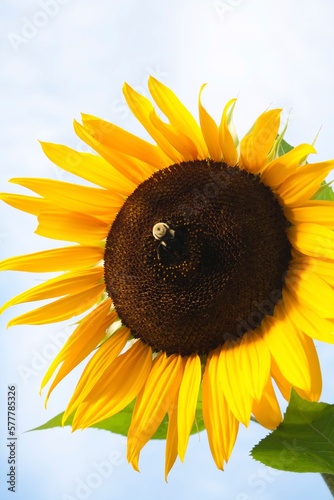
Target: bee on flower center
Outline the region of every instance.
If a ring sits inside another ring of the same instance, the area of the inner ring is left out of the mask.
[[[171,228],[167,223],[161,222],[157,222],[153,227],[152,232],[153,236],[159,243],[156,250],[157,250],[158,259],[161,260],[161,249],[167,252],[171,253],[177,250],[180,244],[176,234],[176,230]]]

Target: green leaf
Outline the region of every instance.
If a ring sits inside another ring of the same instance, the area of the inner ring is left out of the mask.
[[[255,446],[251,453],[254,458],[266,465],[280,470],[296,472],[316,472],[334,474],[334,405],[323,403],[308,402],[299,397],[296,392],[292,391],[291,399],[283,420],[279,427]]]
[[[97,423],[90,427],[100,429],[126,436],[130,425],[134,406],[134,401],[120,412],[113,416],[103,421]],[[200,392],[196,410],[195,421],[192,429],[191,434],[197,433],[205,429],[202,414],[202,400]],[[44,424],[30,431],[44,430],[58,427],[62,427],[62,419],[63,413],[60,413]],[[166,439],[168,424],[168,417],[166,416],[157,430],[151,439]],[[66,420],[65,426],[71,425],[73,420],[73,415]]]

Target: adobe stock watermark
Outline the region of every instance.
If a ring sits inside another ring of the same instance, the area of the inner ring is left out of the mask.
[[[264,494],[270,484],[274,483],[278,477],[280,477],[284,472],[284,470],[276,469],[266,466],[260,466],[256,471],[248,476],[247,481],[248,486],[252,488],[252,492],[240,492],[235,498],[235,500],[251,500]],[[278,458],[285,466],[299,460],[300,454],[306,451],[306,448],[298,445],[297,439],[294,439],[291,445],[287,440],[282,442],[284,449],[280,451]]]
[[[220,20],[222,20],[226,19],[226,16],[232,13],[238,7],[245,1],[243,0],[213,0],[212,4]]]
[[[22,18],[22,23],[19,32],[12,31],[7,33],[7,38],[13,50],[18,53],[21,48],[25,46],[49,23],[50,19],[55,18],[61,10],[61,7],[66,5],[72,0],[39,0],[38,3],[39,8],[31,16]]]
[[[245,332],[254,330],[260,325],[262,321],[265,316],[272,316],[274,309],[276,305],[282,297],[282,289],[275,289],[270,292],[269,298],[260,302],[253,301],[254,310],[250,312],[246,318],[238,318],[237,331],[237,337],[241,338]]]
[[[239,493],[236,498],[236,500],[250,500],[255,497],[253,495],[259,496],[263,494],[267,490],[267,486],[275,482],[276,478],[282,475],[283,471],[275,469],[265,466],[259,468],[247,478],[247,482],[250,487],[254,489],[250,495],[245,492]]]
[[[91,462],[91,470],[84,479],[77,477],[75,480],[75,485],[72,493],[66,493],[61,496],[61,500],[85,500],[91,497],[92,494],[102,485],[104,481],[109,479],[113,474],[115,469],[125,463],[125,449],[122,453],[120,450],[112,450],[106,458],[105,460],[98,462],[97,461]]]
[[[23,383],[27,386],[31,379],[45,372],[51,362],[55,357],[68,339],[72,332],[72,330],[68,327],[56,333],[52,333],[48,334],[49,340],[41,349],[32,349],[30,352],[30,360],[25,364],[20,364],[17,366],[17,370]]]
[[[77,141],[73,147],[73,149],[69,148],[65,158],[65,165],[67,166],[68,170],[62,168],[57,165],[50,160],[49,166],[52,172],[53,176],[56,180],[64,180],[69,182],[73,182],[73,175],[77,176],[80,169],[83,173],[85,169],[85,163],[87,160],[81,153],[95,154],[92,148],[86,144],[81,141]],[[77,179],[77,183],[81,181]],[[93,186],[97,188],[97,185]]]
[[[229,187],[231,180],[224,172],[216,171],[210,171],[209,174],[210,180],[203,185],[201,189],[195,188],[191,190],[191,195],[188,201],[178,206],[184,222],[190,222],[196,215],[200,211],[214,200],[221,196]]]

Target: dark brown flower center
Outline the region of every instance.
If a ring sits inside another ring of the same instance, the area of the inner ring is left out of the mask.
[[[259,326],[265,315],[271,315],[275,305],[281,296],[284,279],[291,257],[291,247],[286,235],[288,223],[277,200],[270,189],[260,182],[260,177],[223,163],[208,160],[176,164],[157,172],[139,186],[127,199],[111,227],[107,240],[105,254],[105,278],[107,290],[124,325],[129,327],[134,337],[140,338],[155,350],[188,355],[192,353],[206,354],[229,339],[239,338],[247,331]]]

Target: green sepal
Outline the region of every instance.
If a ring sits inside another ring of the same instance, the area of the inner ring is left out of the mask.
[[[279,156],[281,156],[287,153],[293,149],[294,147],[291,145],[283,138],[283,137],[279,139],[278,157]]]
[[[313,199],[317,200],[334,201],[334,193],[331,184],[324,181],[318,190],[312,198]]]

